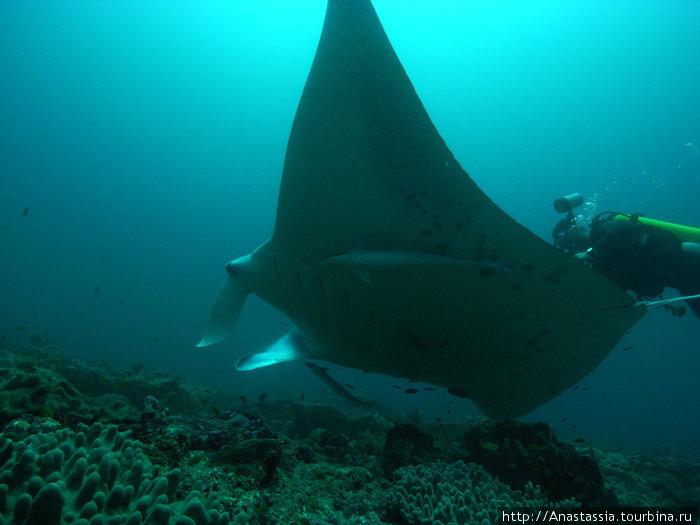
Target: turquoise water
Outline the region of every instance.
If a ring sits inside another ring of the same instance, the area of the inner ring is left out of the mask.
[[[233,337],[219,346],[194,351],[215,294],[224,278],[223,263],[255,248],[271,233],[284,151],[294,114],[320,33],[326,4],[319,2],[1,2],[0,16],[0,314],[4,332],[22,328],[48,333],[68,353],[127,364],[141,361],[218,387],[246,391],[322,391],[302,365],[290,364],[245,375],[232,371],[236,358],[271,341],[289,328],[286,319],[258,301],[249,302]],[[497,204],[547,241],[557,219],[551,201],[563,194],[579,191],[589,199],[588,211],[614,209],[700,227],[700,189],[700,31],[700,4],[694,1],[618,2],[405,2],[376,0],[374,7],[431,117],[461,164]],[[664,311],[652,311],[577,391],[565,393],[527,418],[547,420],[563,437],[643,447],[668,445],[699,455],[700,323],[689,314],[679,320]],[[358,389],[403,408],[454,417],[473,410],[466,402],[435,393],[407,396],[389,387],[394,381],[362,377],[349,378]]]

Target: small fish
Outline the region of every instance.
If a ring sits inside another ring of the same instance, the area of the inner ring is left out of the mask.
[[[447,392],[452,395],[463,398],[469,398],[469,393],[457,387],[451,387],[447,389]]]
[[[94,286],[94,291],[95,295],[99,294],[101,290],[99,286],[97,285]]]
[[[401,387],[397,385],[392,385],[391,384],[392,388],[397,389],[401,389]]]
[[[124,306],[124,300],[122,300],[124,299],[120,300],[120,306]]]
[[[243,395],[239,395],[238,397],[241,402],[241,403],[245,404],[246,402],[246,397]]]
[[[629,346],[624,348],[620,351],[624,351],[623,352],[631,350],[633,347],[631,346]]]
[[[261,393],[258,397],[258,403],[261,404],[263,403],[267,395],[267,393],[265,392],[263,393]]]
[[[585,391],[590,389],[590,387],[588,386],[584,387],[580,390]]]
[[[26,205],[22,213],[21,217],[23,218],[27,216],[29,212],[29,207],[27,206]]]
[[[578,438],[574,439],[574,442],[577,443],[582,443],[586,441],[585,439],[581,438]]]
[[[431,387],[424,387],[424,390],[429,391],[435,391],[435,389]]]
[[[413,394],[418,392],[420,391],[414,388],[409,388],[404,391],[404,392],[408,394]]]
[[[575,387],[571,389],[571,391],[575,391],[578,390],[580,385],[576,385]]]
[[[560,423],[562,423],[566,421],[568,419],[566,417],[562,418],[559,422]]]

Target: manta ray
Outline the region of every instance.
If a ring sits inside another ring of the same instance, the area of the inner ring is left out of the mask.
[[[286,315],[295,327],[274,344],[237,361],[238,370],[248,370],[285,361],[310,358],[362,370],[418,380],[447,388],[450,392],[470,399],[487,416],[499,419],[521,416],[566,390],[590,373],[646,311],[632,297],[582,262],[569,257],[527,230],[492,202],[461,167],[434,126],[389,41],[369,0],[329,0],[318,48],[296,112],[286,152],[273,235],[255,251],[226,264],[227,279],[216,301],[199,347],[222,341],[233,330],[248,294],[253,293]]]

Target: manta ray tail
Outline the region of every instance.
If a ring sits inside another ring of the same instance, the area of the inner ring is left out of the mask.
[[[234,329],[243,307],[249,291],[247,287],[243,286],[238,275],[238,269],[246,264],[249,256],[227,264],[228,278],[219,292],[212,310],[208,323],[201,340],[196,346],[205,347],[219,342],[226,338]]]

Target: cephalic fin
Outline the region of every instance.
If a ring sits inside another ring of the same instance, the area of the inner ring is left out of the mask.
[[[303,336],[296,328],[293,328],[279,339],[270,345],[259,351],[244,356],[237,361],[235,366],[238,371],[246,371],[269,366],[284,362],[292,361],[311,357],[309,348]]]
[[[229,276],[219,292],[211,312],[208,323],[201,340],[196,346],[199,347],[205,347],[219,342],[226,338],[233,330],[239,317],[245,302],[248,292],[235,282],[233,277]]]

